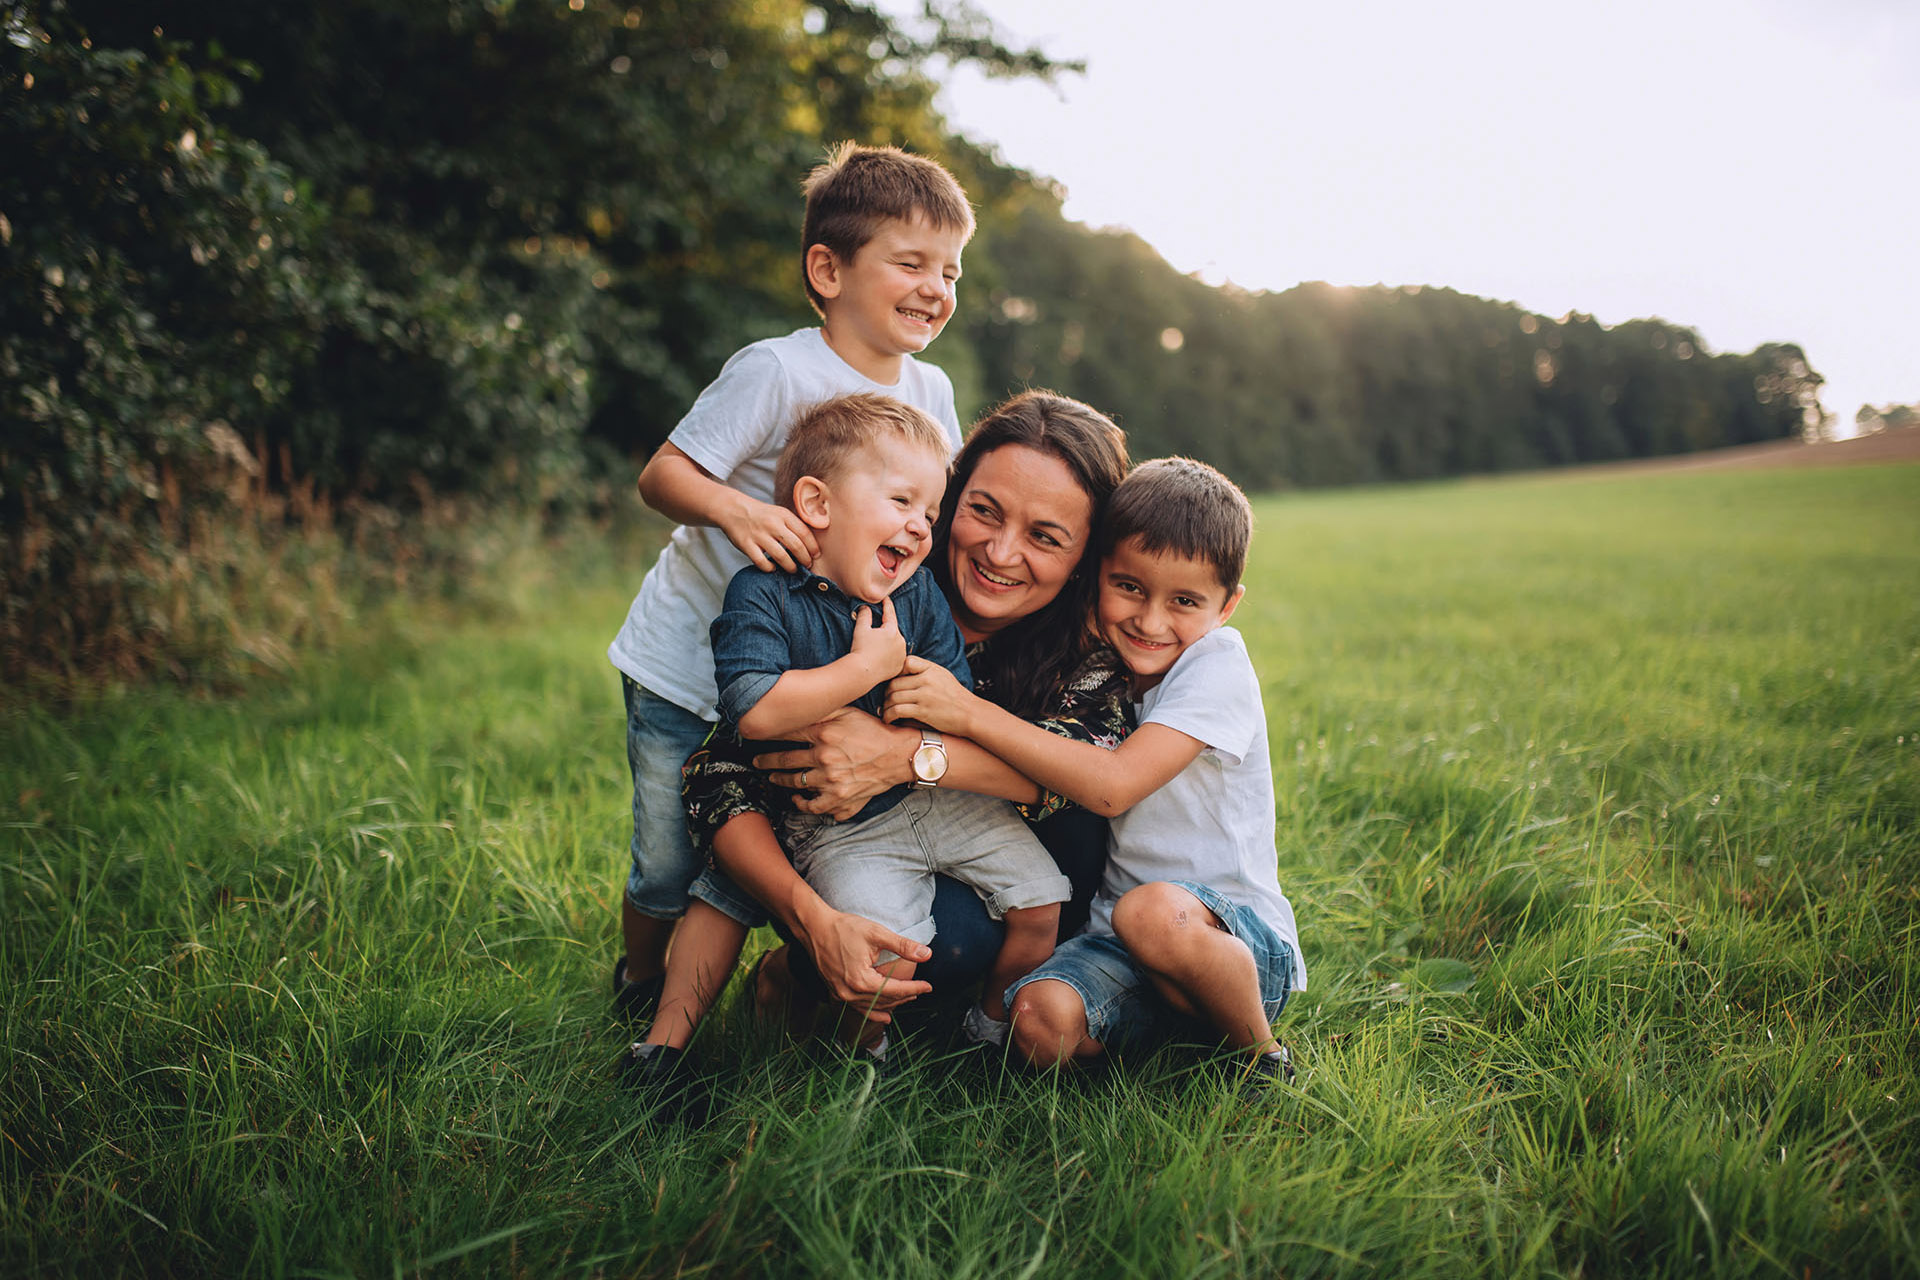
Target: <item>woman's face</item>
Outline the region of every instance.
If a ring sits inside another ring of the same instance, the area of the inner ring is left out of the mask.
[[[950,604],[966,639],[977,640],[1045,607],[1055,599],[1082,558],[1091,534],[1092,500],[1060,458],[1022,445],[1008,444],[983,455],[957,498],[947,552],[954,597]]]

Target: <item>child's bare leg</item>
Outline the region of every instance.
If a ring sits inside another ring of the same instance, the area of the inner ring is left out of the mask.
[[[1090,1038],[1085,1006],[1078,992],[1070,984],[1052,979],[1039,979],[1023,986],[1013,1001],[1011,1038],[1014,1046],[1031,1066],[1044,1069],[1084,1063],[1101,1055],[1105,1046]]]
[[[720,993],[736,965],[747,931],[745,927],[703,901],[693,900],[677,929],[665,965],[665,981],[655,1019],[646,1035],[644,1043],[683,1048]]]
[[[1037,967],[1052,954],[1057,934],[1060,905],[1056,903],[1036,907],[1009,910],[1004,913],[1005,938],[984,984],[980,1003],[983,1013],[996,1021],[1005,1021],[1007,1017],[1004,993],[1008,986]]]
[[[623,896],[621,921],[626,960],[625,979],[630,982],[644,981],[662,973],[669,942],[673,935],[676,921],[652,918],[637,910]]]
[[[1112,918],[1115,933],[1161,995],[1176,1011],[1209,1022],[1232,1046],[1263,1054],[1279,1047],[1267,1020],[1253,956],[1246,946],[1226,930],[1216,916],[1196,896],[1172,884],[1157,881],[1128,891],[1115,905]]]
[[[802,1036],[810,1033],[818,1010],[818,1001],[797,989],[789,965],[790,949],[784,942],[767,953],[760,962],[753,997],[758,1015],[785,1018],[790,1034]],[[787,858],[767,816],[746,810],[725,822],[711,835],[714,860],[731,874],[737,869],[773,864],[785,867]]]

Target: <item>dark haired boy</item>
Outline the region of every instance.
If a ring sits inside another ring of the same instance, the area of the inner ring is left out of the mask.
[[[1238,632],[1226,625],[1245,591],[1241,579],[1251,534],[1251,510],[1238,487],[1206,464],[1173,457],[1143,464],[1114,492],[1106,515],[1095,624],[1131,674],[1139,728],[1114,749],[1060,740],[972,702],[920,697],[919,685],[939,682],[926,674],[897,683],[888,710],[972,739],[1041,784],[1112,818],[1107,869],[1087,927],[1009,990],[1013,1042],[1028,1062],[1041,1067],[1087,1061],[1181,1021],[1199,1025],[1245,1053],[1245,1076],[1254,1083],[1290,1073],[1271,1026],[1292,991],[1306,985],[1293,911],[1277,880],[1272,782],[1260,683]]]
[[[793,511],[774,502],[774,470],[792,421],[814,404],[853,392],[888,396],[922,409],[939,424],[952,448],[961,442],[951,385],[943,371],[915,360],[955,311],[961,252],[975,225],[965,194],[944,167],[896,149],[846,144],[837,148],[807,180],[801,280],[822,324],[750,345],[732,357],[644,468],[638,487],[647,504],[681,524],[643,583],[608,653],[623,675],[634,826],[622,916],[624,951],[613,972],[617,1009],[638,1017],[659,998],[668,940],[700,972],[712,971],[730,924],[763,920],[759,906],[719,874],[705,871],[688,836],[680,795],[680,766],[708,735],[718,717],[708,629],[733,574],[747,566],[792,571],[809,566],[818,549],[812,530]]]

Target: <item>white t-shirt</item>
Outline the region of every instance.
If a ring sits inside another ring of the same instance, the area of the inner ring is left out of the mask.
[[[1197,758],[1165,785],[1111,821],[1109,859],[1100,891],[1092,905],[1088,934],[1110,934],[1113,904],[1131,888],[1156,881],[1185,880],[1206,885],[1236,904],[1251,908],[1291,946],[1296,960],[1295,989],[1307,985],[1293,909],[1278,885],[1274,796],[1265,717],[1259,681],[1243,641],[1236,629],[1221,626],[1190,646],[1137,707],[1139,725],[1162,724],[1206,743]]]
[[[891,396],[923,410],[944,426],[955,450],[961,441],[950,380],[940,368],[904,356],[900,381],[892,386],[876,383],[848,365],[828,346],[820,328],[809,328],[749,345],[734,355],[678,424],[668,439],[721,482],[761,501],[772,502],[775,467],[792,424],[806,408],[839,395],[867,392]],[[736,572],[750,563],[718,528],[680,526],[646,578],[608,652],[610,662],[646,689],[710,721],[718,719],[714,667],[708,636],[709,625],[721,610],[726,586]]]

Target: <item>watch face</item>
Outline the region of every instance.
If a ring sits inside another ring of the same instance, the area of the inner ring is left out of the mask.
[[[943,777],[948,768],[948,760],[945,752],[940,746],[932,744],[924,744],[914,752],[913,766],[916,777],[920,780],[930,782],[936,781]]]

